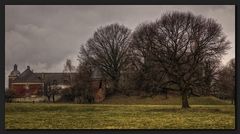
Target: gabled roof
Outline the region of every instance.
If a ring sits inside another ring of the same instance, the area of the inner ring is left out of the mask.
[[[41,79],[37,77],[38,76],[34,74],[30,69],[27,69],[17,77],[13,82],[14,83],[29,83],[27,82],[32,83],[42,83],[42,80]]]

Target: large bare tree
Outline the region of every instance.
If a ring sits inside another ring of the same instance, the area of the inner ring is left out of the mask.
[[[110,77],[113,83],[113,91],[116,91],[118,88],[118,84],[121,73],[121,72],[124,68],[128,62],[129,54],[129,39],[131,31],[126,27],[123,25],[115,24],[111,24],[104,27],[100,27],[94,34],[92,38],[91,38],[87,41],[86,45],[82,46],[80,53],[80,58],[83,58],[87,60],[94,66],[99,67],[100,71]]]
[[[188,95],[196,82],[199,81],[199,77],[195,77],[199,72],[199,68],[201,68],[203,61],[208,60],[218,60],[226,51],[229,47],[229,43],[226,39],[226,36],[223,34],[221,25],[217,23],[212,19],[208,19],[202,16],[196,16],[191,13],[175,12],[170,12],[163,15],[160,19],[153,23],[147,24],[143,26],[139,27],[133,35],[134,37],[133,42],[140,42],[145,43],[140,45],[135,45],[138,43],[133,43],[137,49],[133,50],[143,54],[142,50],[147,54],[150,52],[152,58],[151,59],[158,62],[161,66],[165,73],[167,78],[167,84],[175,85],[177,89],[181,91],[182,97],[182,108],[189,108]],[[141,31],[147,31],[149,34],[143,34],[145,33]],[[144,51],[149,49],[150,51]],[[147,45],[148,49],[145,48]]]

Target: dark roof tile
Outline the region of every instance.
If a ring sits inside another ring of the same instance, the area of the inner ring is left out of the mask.
[[[41,79],[37,77],[38,76],[34,74],[30,69],[27,69],[17,77],[13,82],[16,83],[25,83],[29,82],[30,83],[41,83],[42,82]]]

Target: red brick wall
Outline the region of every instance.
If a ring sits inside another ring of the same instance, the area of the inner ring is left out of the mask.
[[[33,95],[41,95],[42,93],[42,84],[31,84],[27,85],[29,86],[29,89],[26,89],[26,84],[12,84],[12,88],[16,94],[17,97],[25,97]]]

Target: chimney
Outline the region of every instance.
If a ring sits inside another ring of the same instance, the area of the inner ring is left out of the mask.
[[[42,79],[44,79],[44,73],[42,73]]]
[[[41,75],[41,79],[44,83],[45,77],[44,73],[43,72]]]
[[[30,66],[27,66],[27,69],[30,70]]]
[[[17,65],[15,63],[14,68],[14,70],[17,70]]]

